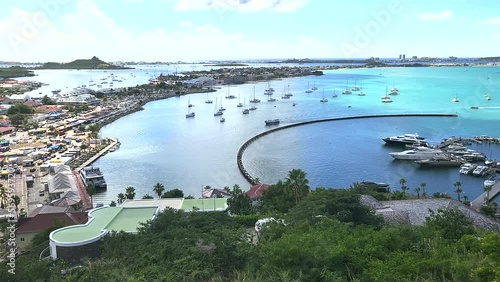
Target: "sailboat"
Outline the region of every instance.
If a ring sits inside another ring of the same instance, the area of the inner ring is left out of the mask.
[[[341,93],[344,94],[352,94],[351,90],[348,88],[348,79],[346,83],[346,87],[345,90]]]
[[[384,103],[391,103],[393,102],[391,98],[388,96],[387,87],[386,85],[386,89],[385,96],[382,96],[381,98],[381,102]]]
[[[274,102],[278,100],[274,98],[273,99],[272,94],[268,96],[270,97],[266,100],[269,102]]]
[[[217,97],[216,100],[214,112],[214,116],[219,116],[223,115],[223,112],[217,109],[217,103],[218,105],[217,101]]]
[[[323,88],[322,99],[321,98],[320,102],[328,102],[328,100],[329,99],[325,98],[324,94],[324,90]]]
[[[243,107],[243,105],[240,101],[240,93],[238,96],[238,102],[237,107]]]
[[[270,85],[270,81],[268,81],[268,89],[266,89],[264,94],[267,95],[272,95],[275,90]]]
[[[253,99],[252,99],[248,102],[253,103],[260,103],[260,100],[255,98],[255,87],[254,85],[253,94]]]
[[[191,104],[188,104],[188,113],[184,116],[187,118],[191,118],[195,117],[195,112],[190,112]]]
[[[390,91],[390,94],[388,95],[397,95],[399,94],[399,90],[394,86],[394,82],[393,81],[393,86]]]
[[[489,101],[491,100],[490,96],[487,94],[489,93],[485,93],[484,95],[486,100]]]
[[[459,98],[458,100],[457,95],[455,95],[454,99],[453,97],[451,101],[454,102],[459,102]]]
[[[230,94],[230,88],[228,84],[227,96],[224,98],[229,99],[233,99],[237,98],[235,96]]]
[[[208,98],[208,93],[207,95],[207,101],[206,99],[205,103],[210,104],[212,104],[214,102]]]
[[[194,106],[195,105],[191,104],[190,99],[189,97],[188,102],[188,106],[189,108]]]
[[[357,87],[356,84],[357,81],[355,79],[355,86],[350,89],[353,91],[360,91],[360,88]]]
[[[285,96],[290,97],[294,95],[290,92],[290,87],[288,84],[287,89],[287,91],[285,95]]]
[[[311,90],[316,90],[319,89],[315,86],[315,82],[313,82],[313,88],[312,86]]]
[[[309,87],[309,83],[308,81],[307,91],[306,89],[305,93],[312,93],[313,92]]]
[[[249,109],[245,108],[244,109],[242,112],[244,114],[249,114],[250,113]],[[246,101],[245,99],[244,105],[246,105]]]
[[[338,94],[337,96],[335,89],[332,96],[334,98],[338,97]]]
[[[290,95],[289,97],[286,93],[286,88],[284,85],[283,95],[282,93],[281,99],[290,99]]]
[[[221,101],[219,111],[221,111],[221,112],[226,110],[222,105],[222,98],[221,96]]]

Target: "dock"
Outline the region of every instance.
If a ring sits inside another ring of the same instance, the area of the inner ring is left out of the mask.
[[[478,197],[471,202],[471,206],[477,208],[478,208],[484,204],[486,204],[490,202],[500,191],[500,181],[499,181],[495,183],[495,184],[492,188],[492,189],[489,193],[489,198],[487,198],[487,194],[488,193],[484,192]]]
[[[79,172],[81,170],[85,167],[89,166],[91,164],[103,155],[107,153],[108,151],[119,143],[117,139],[111,138],[107,138],[110,140],[110,144],[98,152],[93,156],[79,166],[80,167],[75,168],[75,171]]]

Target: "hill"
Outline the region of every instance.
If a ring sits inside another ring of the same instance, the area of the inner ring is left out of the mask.
[[[11,66],[13,67],[4,68],[0,68],[0,77],[3,78],[10,78],[21,77],[34,76],[34,72],[23,67],[15,66]]]
[[[80,59],[67,63],[60,63],[50,62],[46,63],[37,69],[127,69],[129,68],[114,65],[103,61],[98,58],[94,56],[90,59]]]

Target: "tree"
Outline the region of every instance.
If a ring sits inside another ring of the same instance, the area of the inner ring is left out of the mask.
[[[158,194],[158,198],[161,198],[162,194],[165,189],[163,184],[159,183],[156,183],[153,188],[153,192],[154,191],[157,196]]]
[[[182,190],[176,188],[176,189],[169,190],[162,194],[161,198],[183,198],[184,196],[184,194]]]
[[[488,185],[484,187],[484,191],[486,192],[486,203],[488,203],[490,199],[490,191],[492,190],[493,186],[489,185]]]
[[[443,238],[453,241],[458,241],[462,236],[467,234],[471,235],[475,233],[475,231],[472,220],[468,218],[461,212],[457,210],[453,209],[439,209],[437,213],[431,210],[430,216],[426,218],[426,226],[439,233],[440,233]]]
[[[426,189],[425,191],[426,183],[422,182],[421,184],[420,182],[420,186],[422,190],[422,196],[425,197],[427,196]]]
[[[457,181],[453,184],[455,188],[456,188],[454,192],[457,193],[457,197],[458,201],[461,201],[461,194],[463,191],[461,188],[462,183],[459,181]]]
[[[415,189],[414,187],[414,190],[417,194],[417,199],[421,198],[420,197],[420,187],[416,187]]]
[[[22,104],[18,103],[20,104],[15,104],[10,107],[7,111],[7,115],[31,115],[34,113],[34,109],[31,107],[24,104]]]
[[[96,192],[96,189],[94,184],[93,183],[89,183],[86,187],[86,191],[89,196],[90,196],[91,201],[91,205],[93,208],[93,196]]]
[[[250,198],[248,196],[239,186],[235,184],[232,189],[231,193],[231,197],[227,201],[228,207],[228,211],[232,214],[239,215],[243,215],[250,214],[252,211],[252,202]]]
[[[0,208],[3,209],[7,206],[8,202],[7,204],[8,198],[8,194],[6,188],[2,185],[4,184],[0,184]]]
[[[126,199],[132,200],[134,199],[136,194],[135,192],[135,188],[131,186],[129,186],[126,188],[125,195]]]
[[[115,201],[111,201],[110,203],[110,207],[116,207],[117,203]]]
[[[121,193],[119,193],[117,197],[118,198],[117,201],[118,204],[122,204],[127,198],[126,198],[125,194]]]
[[[288,172],[288,176],[285,181],[285,185],[287,189],[296,203],[300,202],[303,199],[308,195],[309,191],[308,180],[305,172],[299,169],[294,169]]]
[[[153,196],[149,194],[144,194],[146,195],[143,195],[142,199],[154,199],[154,197]]]
[[[18,214],[18,209],[19,211],[18,207],[20,203],[20,197],[16,195],[13,195],[11,196],[12,200],[13,204],[14,202],[16,214]]]
[[[47,96],[49,95],[44,95],[41,101],[42,104],[45,105],[55,105],[56,103],[49,97]]]
[[[401,190],[403,194],[404,199],[406,196],[406,192],[408,189],[409,188],[405,185],[407,182],[405,178],[400,178],[399,182],[401,186]]]

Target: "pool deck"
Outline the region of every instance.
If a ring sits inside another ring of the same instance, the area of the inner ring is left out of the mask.
[[[94,241],[99,239],[106,234],[113,231],[137,232],[137,228],[141,226],[141,224],[146,222],[154,217],[158,211],[158,207],[149,206],[147,207],[131,207],[127,208],[121,207],[105,207],[95,209],[89,212],[89,220],[86,224],[69,226],[53,231],[50,235],[51,240],[61,243],[74,243]]]

